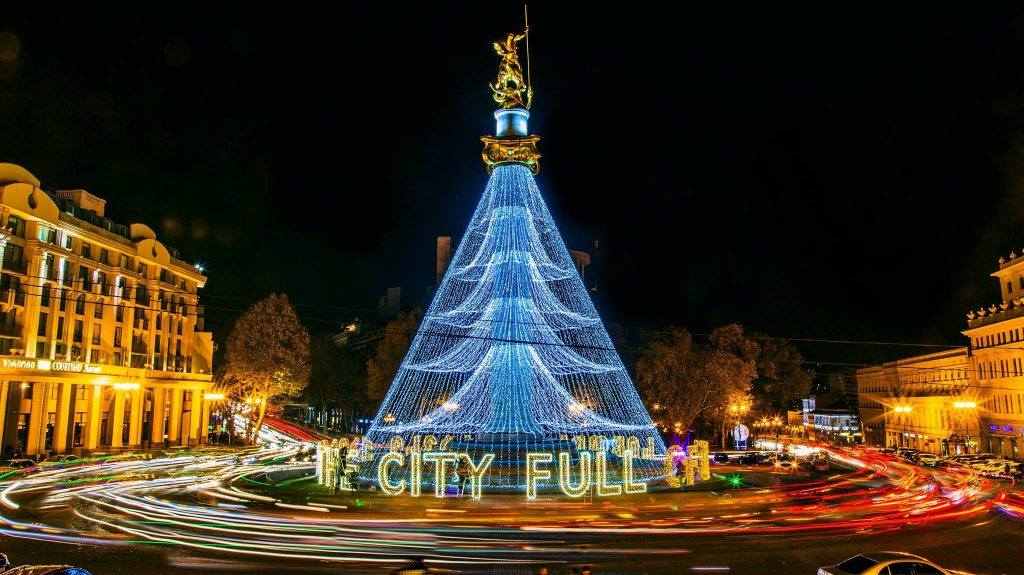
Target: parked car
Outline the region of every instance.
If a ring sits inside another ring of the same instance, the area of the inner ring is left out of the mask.
[[[48,457],[40,463],[41,466],[45,466],[57,464],[63,464],[78,461],[81,459],[74,455],[66,454],[68,455],[52,455]]]
[[[0,553],[0,572],[6,575],[92,575],[92,573],[84,568],[67,565],[24,565],[12,567],[6,555]]]
[[[838,564],[819,568],[817,575],[969,575],[965,572],[942,567],[922,557],[908,553],[887,551],[860,554],[850,558]]]
[[[917,458],[919,464],[927,466],[936,466],[939,460],[939,456],[931,453],[920,453]]]
[[[0,474],[5,474],[14,471],[22,471],[32,469],[38,466],[36,461],[26,458],[17,458],[9,460],[2,466],[0,466]]]
[[[728,454],[724,453],[714,453],[712,457],[712,462],[716,464],[729,464],[729,459]]]

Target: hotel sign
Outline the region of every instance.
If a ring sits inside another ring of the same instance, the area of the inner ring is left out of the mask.
[[[6,368],[25,369],[33,369],[47,371],[94,374],[101,373],[101,366],[88,364],[79,362],[55,361],[44,359],[18,358],[2,358],[0,361],[0,367]]]

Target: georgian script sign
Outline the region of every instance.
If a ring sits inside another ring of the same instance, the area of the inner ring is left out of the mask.
[[[94,374],[101,373],[101,366],[88,364],[79,362],[53,361],[46,359],[14,358],[3,358],[0,362],[0,367],[6,368],[27,369],[35,369],[49,371]]]

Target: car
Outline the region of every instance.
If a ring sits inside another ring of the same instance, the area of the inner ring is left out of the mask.
[[[966,572],[954,570],[942,567],[920,556],[903,552],[885,551],[859,554],[835,565],[820,567],[816,575],[967,575]]]
[[[9,460],[2,466],[0,466],[0,474],[5,474],[14,471],[23,471],[32,469],[38,466],[37,462],[31,459],[25,458],[18,458]]]
[[[67,454],[69,455],[53,455],[40,462],[40,465],[47,466],[45,465],[61,464],[73,462],[81,460],[78,456]]]
[[[712,457],[712,462],[716,464],[729,464],[729,458],[728,454],[724,453],[714,453]]]
[[[812,462],[812,470],[819,472],[826,472],[830,471],[830,465],[828,459],[823,457],[816,457]]]
[[[93,575],[90,571],[80,567],[68,565],[24,565],[12,567],[6,555],[0,553],[0,571],[6,575]]]
[[[931,453],[920,453],[917,458],[919,464],[927,466],[936,466],[939,460],[939,456]]]

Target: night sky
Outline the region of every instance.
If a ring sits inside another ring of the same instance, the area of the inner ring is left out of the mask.
[[[732,321],[774,336],[962,345],[966,311],[1000,301],[993,273],[999,256],[1024,248],[1024,13],[1015,3],[935,6],[762,3],[714,7],[696,3],[622,3],[614,10],[561,3],[531,4],[531,70],[535,93],[530,128],[542,137],[539,183],[569,248],[587,249],[600,240],[600,308],[606,320],[632,329],[682,325],[700,334]],[[205,263],[209,278],[203,297],[215,329],[270,292],[287,292],[312,331],[327,331],[356,316],[375,324],[376,299],[390,285],[414,291],[433,283],[434,237],[461,234],[487,180],[478,137],[494,130],[489,88],[499,62],[490,44],[522,26],[521,3],[342,3],[328,12],[301,3],[272,5],[145,3],[128,12],[98,5],[25,2],[5,7],[0,29],[0,160],[24,165],[49,189],[84,188],[108,201],[108,217],[122,223],[145,222],[188,261]],[[935,348],[838,344],[799,344],[812,360],[870,362],[931,351]]]

